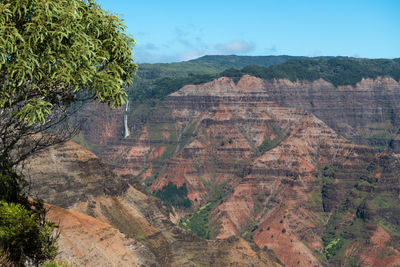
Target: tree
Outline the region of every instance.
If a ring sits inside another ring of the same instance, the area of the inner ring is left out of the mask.
[[[126,100],[126,89],[132,82],[137,66],[133,61],[131,50],[135,43],[134,39],[125,33],[125,26],[119,18],[103,10],[92,0],[0,0],[0,187],[0,199],[8,203],[21,203],[27,211],[26,214],[41,213],[33,209],[22,190],[27,183],[17,170],[26,157],[42,148],[58,142],[64,141],[75,128],[65,122],[78,103],[94,100],[119,108]],[[16,210],[19,206],[9,206]],[[44,217],[34,215],[36,219]]]
[[[68,108],[76,101],[95,99],[117,107],[123,104],[126,98],[126,94],[123,88],[131,83],[137,67],[133,62],[131,48],[135,41],[124,33],[125,27],[118,18],[102,10],[91,0],[44,0],[0,0],[0,103],[2,128],[0,134],[2,138],[2,146],[12,145],[16,142],[10,141],[11,135],[15,135],[15,131],[27,131],[27,127],[34,125],[43,125],[47,119],[58,122],[60,114],[65,114]],[[0,152],[9,153],[7,147]]]

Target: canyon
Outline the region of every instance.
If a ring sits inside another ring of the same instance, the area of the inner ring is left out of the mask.
[[[287,266],[398,266],[400,262],[400,199],[398,135],[400,107],[400,83],[391,78],[362,79],[356,86],[335,86],[323,80],[293,82],[285,79],[269,81],[246,75],[237,80],[225,76],[201,85],[187,85],[162,100],[130,103],[130,109],[110,110],[105,106],[90,104],[78,115],[86,120],[82,132],[73,139],[93,152],[88,151],[72,142],[52,148],[34,158],[28,168],[31,177],[41,177],[32,184],[33,192],[47,203],[58,206],[50,209],[50,218],[61,221],[61,237],[62,257],[76,263],[96,263],[168,266],[227,266],[270,266],[283,264]],[[76,249],[78,242],[80,249],[97,251],[98,255],[90,259]],[[102,249],[110,252],[110,257],[101,257]]]
[[[159,200],[140,191],[140,185],[136,185],[134,181],[124,180],[113,173],[104,162],[86,149],[71,141],[45,149],[34,155],[26,162],[25,171],[31,175],[31,194],[44,201],[48,210],[47,218],[59,224],[59,252],[58,259],[79,266],[243,266],[249,264],[255,266],[282,266],[272,251],[260,249],[239,237],[234,237],[223,240],[203,240],[191,232],[180,228],[170,221],[168,211]]]

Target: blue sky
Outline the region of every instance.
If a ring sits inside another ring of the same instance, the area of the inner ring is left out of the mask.
[[[139,0],[96,0],[104,9],[121,16],[127,26],[127,32],[133,36],[137,43],[134,52],[137,63],[171,62],[187,60],[210,54],[266,55],[336,56],[340,55],[373,58],[391,58],[400,57],[400,0],[249,0],[245,1],[241,0]]]

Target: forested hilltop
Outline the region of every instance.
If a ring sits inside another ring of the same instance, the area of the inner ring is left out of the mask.
[[[237,79],[246,74],[269,80],[284,78],[288,79],[292,81],[301,80],[313,81],[321,78],[337,86],[342,85],[351,85],[353,86],[363,78],[375,78],[379,76],[390,76],[396,80],[400,80],[400,58],[394,59],[366,59],[343,57],[305,57],[283,56],[232,56],[206,56],[193,60],[175,63],[153,64],[140,64],[135,83],[128,89],[130,99],[134,101],[142,101],[146,99],[160,99],[188,84],[201,84],[223,76],[237,78]]]
[[[131,100],[160,99],[175,91],[179,90],[183,86],[187,84],[200,84],[211,80],[220,76],[220,73],[230,68],[242,68],[251,65],[255,65],[265,67],[283,63],[293,59],[307,58],[305,57],[283,56],[237,56],[233,55],[221,56],[214,56],[205,56],[192,60],[188,61],[171,63],[141,64],[138,72],[135,78],[135,83],[129,89],[129,95]]]

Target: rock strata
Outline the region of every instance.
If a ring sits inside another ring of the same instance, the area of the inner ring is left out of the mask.
[[[396,168],[396,155],[389,154],[375,155],[375,152],[389,147],[396,149],[400,110],[399,101],[400,83],[389,78],[364,79],[354,87],[346,86],[336,87],[322,80],[311,82],[293,82],[286,80],[264,81],[255,77],[245,76],[238,81],[223,77],[203,85],[188,85],[157,103],[132,105],[131,136],[123,140],[111,131],[84,131],[84,138],[97,148],[97,153],[120,175],[133,175],[152,192],[163,191],[169,183],[187,187],[188,196],[175,196],[189,199],[193,205],[189,208],[174,207],[174,196],[163,200],[175,210],[174,219],[183,227],[192,230],[201,236],[224,241],[240,236],[256,244],[260,249],[273,252],[283,264],[290,266],[323,266],[329,264],[342,265],[349,261],[359,263],[364,260],[377,267],[382,250],[392,251],[391,255],[397,255],[398,224],[395,207],[399,173]],[[128,209],[132,200],[127,202],[130,190],[117,200],[94,205],[95,217],[111,224],[121,224],[110,211]],[[193,235],[185,233],[183,239],[197,242]],[[166,226],[157,221],[150,224],[161,230]],[[100,115],[114,117],[119,111],[109,111],[109,115]],[[162,238],[155,242],[159,248],[164,242]],[[161,255],[171,255],[166,246]],[[396,262],[399,257],[393,256],[388,263]],[[370,242],[378,242],[379,246],[369,246]],[[390,240],[384,244],[376,240]],[[335,250],[327,250],[337,243]],[[102,123],[108,125],[115,122],[106,121]],[[160,260],[173,256],[161,256]],[[99,133],[101,142],[96,142]]]
[[[178,227],[169,220],[169,213],[158,199],[147,195],[128,185],[130,180],[119,178],[99,159],[95,155],[79,145],[70,141],[49,148],[30,158],[27,162],[25,171],[32,179],[32,194],[39,196],[46,202],[49,209],[48,218],[60,225],[60,234],[59,243],[60,250],[59,259],[80,266],[240,266],[281,266],[278,259],[271,252],[267,252],[251,245],[241,238],[211,241],[203,240],[192,233]]]

